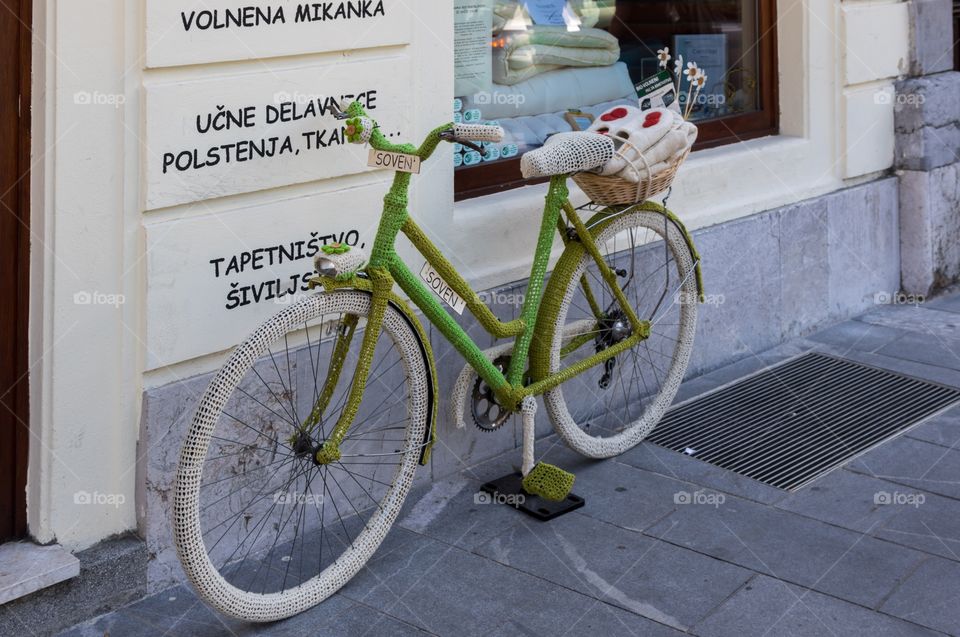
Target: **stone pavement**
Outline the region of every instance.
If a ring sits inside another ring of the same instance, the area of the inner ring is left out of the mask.
[[[478,502],[474,495],[480,483],[504,474],[519,460],[516,453],[494,459],[411,493],[401,518],[367,568],[326,603],[287,621],[257,626],[222,617],[208,609],[185,587],[171,589],[61,633],[73,637],[305,635],[611,635],[666,636],[855,635],[872,636],[960,634],[960,407],[954,407],[795,492],[784,492],[645,442],[617,459],[590,462],[577,456],[552,437],[537,444],[548,460],[577,473],[576,492],[587,499],[584,509],[545,524],[503,506]],[[960,388],[960,295],[950,295],[918,306],[882,305],[862,316],[689,381],[682,388],[681,398],[693,397],[811,348]],[[718,495],[707,504],[675,504],[675,493],[701,491]],[[875,504],[878,492],[899,495],[893,504]]]

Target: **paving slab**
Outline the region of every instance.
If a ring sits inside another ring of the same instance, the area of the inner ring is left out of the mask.
[[[960,317],[956,313],[933,308],[926,304],[893,304],[879,306],[857,317],[859,321],[871,324],[900,329],[929,335],[950,336],[960,336]]]
[[[603,600],[647,618],[680,630],[686,630],[725,599],[753,575],[748,570],[605,523],[583,515],[574,514],[545,523],[526,522],[500,535],[477,549],[480,554],[506,565]]]
[[[790,637],[820,637],[827,635],[850,637],[923,637],[936,635],[937,633],[898,619],[880,614],[844,601],[764,576],[758,576],[742,588],[716,611],[693,629],[692,633],[702,637],[761,637],[767,635]]]
[[[934,557],[922,563],[911,575],[885,602],[880,609],[885,613],[953,635],[960,633],[960,563]]]
[[[573,472],[576,476],[574,492],[586,500],[585,506],[579,510],[582,514],[631,530],[640,531],[656,523],[676,508],[676,494],[697,490],[696,485],[611,460],[593,462],[578,467],[570,463],[556,462],[552,459],[546,460]]]
[[[455,547],[423,537],[405,553],[395,553],[362,570],[342,594],[388,615],[436,634],[447,635],[487,635],[491,628],[510,622],[523,627],[517,634],[561,634],[582,617],[596,600],[587,596]]]
[[[494,535],[519,522],[517,512],[507,507],[492,505],[487,498],[478,498],[479,488],[485,481],[497,478],[507,472],[484,467],[468,475],[464,473],[450,479],[439,481],[410,495],[396,523],[398,527],[467,549],[471,549],[487,541]]]
[[[716,507],[703,504],[682,506],[669,517],[646,531],[648,535],[781,579],[872,608],[876,606],[925,555],[917,551],[808,518],[737,498],[730,497]]]
[[[960,501],[931,494],[922,494],[918,497],[896,500],[896,491],[892,491],[890,498],[892,502],[886,507],[895,513],[874,530],[873,535],[907,546],[956,561],[960,561]]]
[[[926,301],[923,306],[927,309],[932,309],[936,310],[956,313],[960,313],[960,292],[954,289],[948,293]]]
[[[77,626],[61,634],[61,637],[101,637],[108,635],[131,637],[160,637],[164,635],[189,635],[193,637],[243,637],[262,634],[284,634],[268,632],[281,624],[254,624],[237,620],[217,613],[210,609],[188,587],[178,586],[147,597],[122,609]],[[298,623],[310,621],[316,633],[321,634],[327,621],[356,604],[339,595],[334,595],[322,604],[302,614],[292,621]]]
[[[902,329],[871,324],[855,320],[851,320],[830,327],[810,335],[808,339],[818,342],[831,345],[849,350],[873,352],[907,333]]]
[[[43,546],[28,542],[8,542],[0,546],[0,605],[77,576],[80,572],[80,561],[62,546],[56,544]]]
[[[945,447],[906,436],[902,436],[878,447],[849,463],[848,468],[853,471],[870,475],[911,488],[903,491],[910,492],[923,491],[960,499],[960,450]]]
[[[667,637],[680,637],[685,634],[662,624],[658,624],[616,607],[595,601],[586,606],[584,614],[561,631],[552,637],[568,636]],[[508,618],[504,623],[498,626],[489,633],[489,637],[512,637],[537,635],[525,624]],[[535,608],[532,612],[538,612]]]
[[[906,436],[947,447],[960,447],[960,407],[954,407],[920,424],[906,432]]]
[[[960,369],[960,337],[952,335],[946,336],[935,333],[925,334],[913,332],[904,335],[890,342],[877,350],[877,353],[894,358],[913,361],[956,370]]]
[[[898,485],[866,475],[840,469],[824,476],[785,497],[775,505],[779,508],[811,518],[856,531],[867,532],[877,528],[900,513],[898,507],[887,505],[882,494],[896,492]]]

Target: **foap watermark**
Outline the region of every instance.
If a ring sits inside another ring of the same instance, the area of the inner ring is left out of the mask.
[[[508,494],[498,493],[492,494],[482,491],[474,493],[474,504],[478,505],[497,504],[505,504],[516,507],[525,504],[525,495],[521,493],[515,494]]]
[[[518,108],[523,105],[526,101],[525,95],[518,93],[508,93],[495,91],[491,92],[485,91],[480,91],[473,95],[474,103],[478,106],[498,105],[505,106],[511,106]]]
[[[920,294],[907,294],[899,291],[894,293],[881,291],[874,294],[874,303],[877,305],[919,305],[925,302],[925,296]]]
[[[717,107],[724,106],[727,100],[725,94],[721,93],[708,93],[700,92],[693,100],[693,104],[698,105],[712,107]]]
[[[874,93],[874,101],[876,105],[885,105],[892,104],[896,107],[900,108],[907,107],[917,107],[921,106],[925,103],[926,99],[925,95],[918,93],[897,93],[887,90],[884,90]]]
[[[691,304],[695,305],[700,303],[700,295],[696,292],[677,292],[674,297],[674,303],[680,305]],[[703,305],[719,306],[725,304],[725,295],[721,294],[707,294],[703,296]]]
[[[306,93],[298,91],[279,91],[273,94],[273,100],[274,104],[299,104],[301,105],[324,100],[326,96],[315,93]]]
[[[109,306],[117,308],[125,303],[125,295],[116,293],[107,293],[96,291],[79,291],[73,294],[73,302],[77,305],[92,305]]]
[[[719,493],[712,493],[701,490],[692,492],[682,491],[676,492],[673,497],[674,504],[679,505],[705,505],[717,508],[725,503],[726,495]]]
[[[273,300],[273,304],[284,306],[293,305],[310,297],[310,294],[302,293],[298,293],[292,294],[286,294],[282,296],[275,297]]]
[[[520,292],[484,291],[478,293],[478,297],[487,305],[519,307],[523,306],[526,298],[524,294]]]
[[[127,102],[125,95],[117,93],[105,93],[98,91],[88,92],[90,91],[81,91],[74,93],[73,98],[75,105],[109,106],[118,108]]]
[[[118,508],[124,504],[126,500],[125,495],[118,493],[101,493],[96,491],[90,492],[82,490],[74,493],[73,498],[74,504],[79,505],[94,505],[111,506]]]
[[[319,494],[298,492],[276,492],[273,496],[273,500],[275,504],[296,506],[305,506],[322,505],[324,500],[323,495]]]
[[[892,493],[885,491],[879,491],[874,494],[874,504],[878,506],[896,505],[903,506],[913,506],[915,509],[925,503],[926,496],[922,493],[903,493],[896,491]]]

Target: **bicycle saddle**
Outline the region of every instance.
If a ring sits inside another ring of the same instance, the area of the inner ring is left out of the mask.
[[[554,134],[548,138],[543,146],[523,154],[521,161],[521,171],[525,179],[590,171],[600,167],[613,158],[615,151],[614,140],[599,133],[581,131]]]

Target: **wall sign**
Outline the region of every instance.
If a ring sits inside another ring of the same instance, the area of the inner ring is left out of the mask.
[[[361,101],[389,139],[412,142],[406,81],[410,76],[410,60],[406,55],[347,63],[304,67],[288,70],[266,71],[185,82],[153,82],[146,84],[146,107],[145,208],[152,209],[366,171],[366,149],[346,142],[342,124],[330,112],[332,99],[344,106],[354,99]]]
[[[491,0],[456,0],[454,6],[454,57],[455,95],[465,95],[492,90],[492,60],[491,37],[493,21],[493,4]]]
[[[218,213],[146,224],[148,269],[147,318],[148,370],[230,348],[242,340],[262,321],[307,294],[307,280],[314,274],[313,257],[326,243],[340,242],[369,248],[374,238],[388,182],[380,182],[364,187],[317,194]]]
[[[146,67],[159,67],[354,49],[410,43],[412,30],[412,3],[401,0],[361,0],[313,2],[301,2],[294,0],[201,0],[147,0],[146,21]]]

